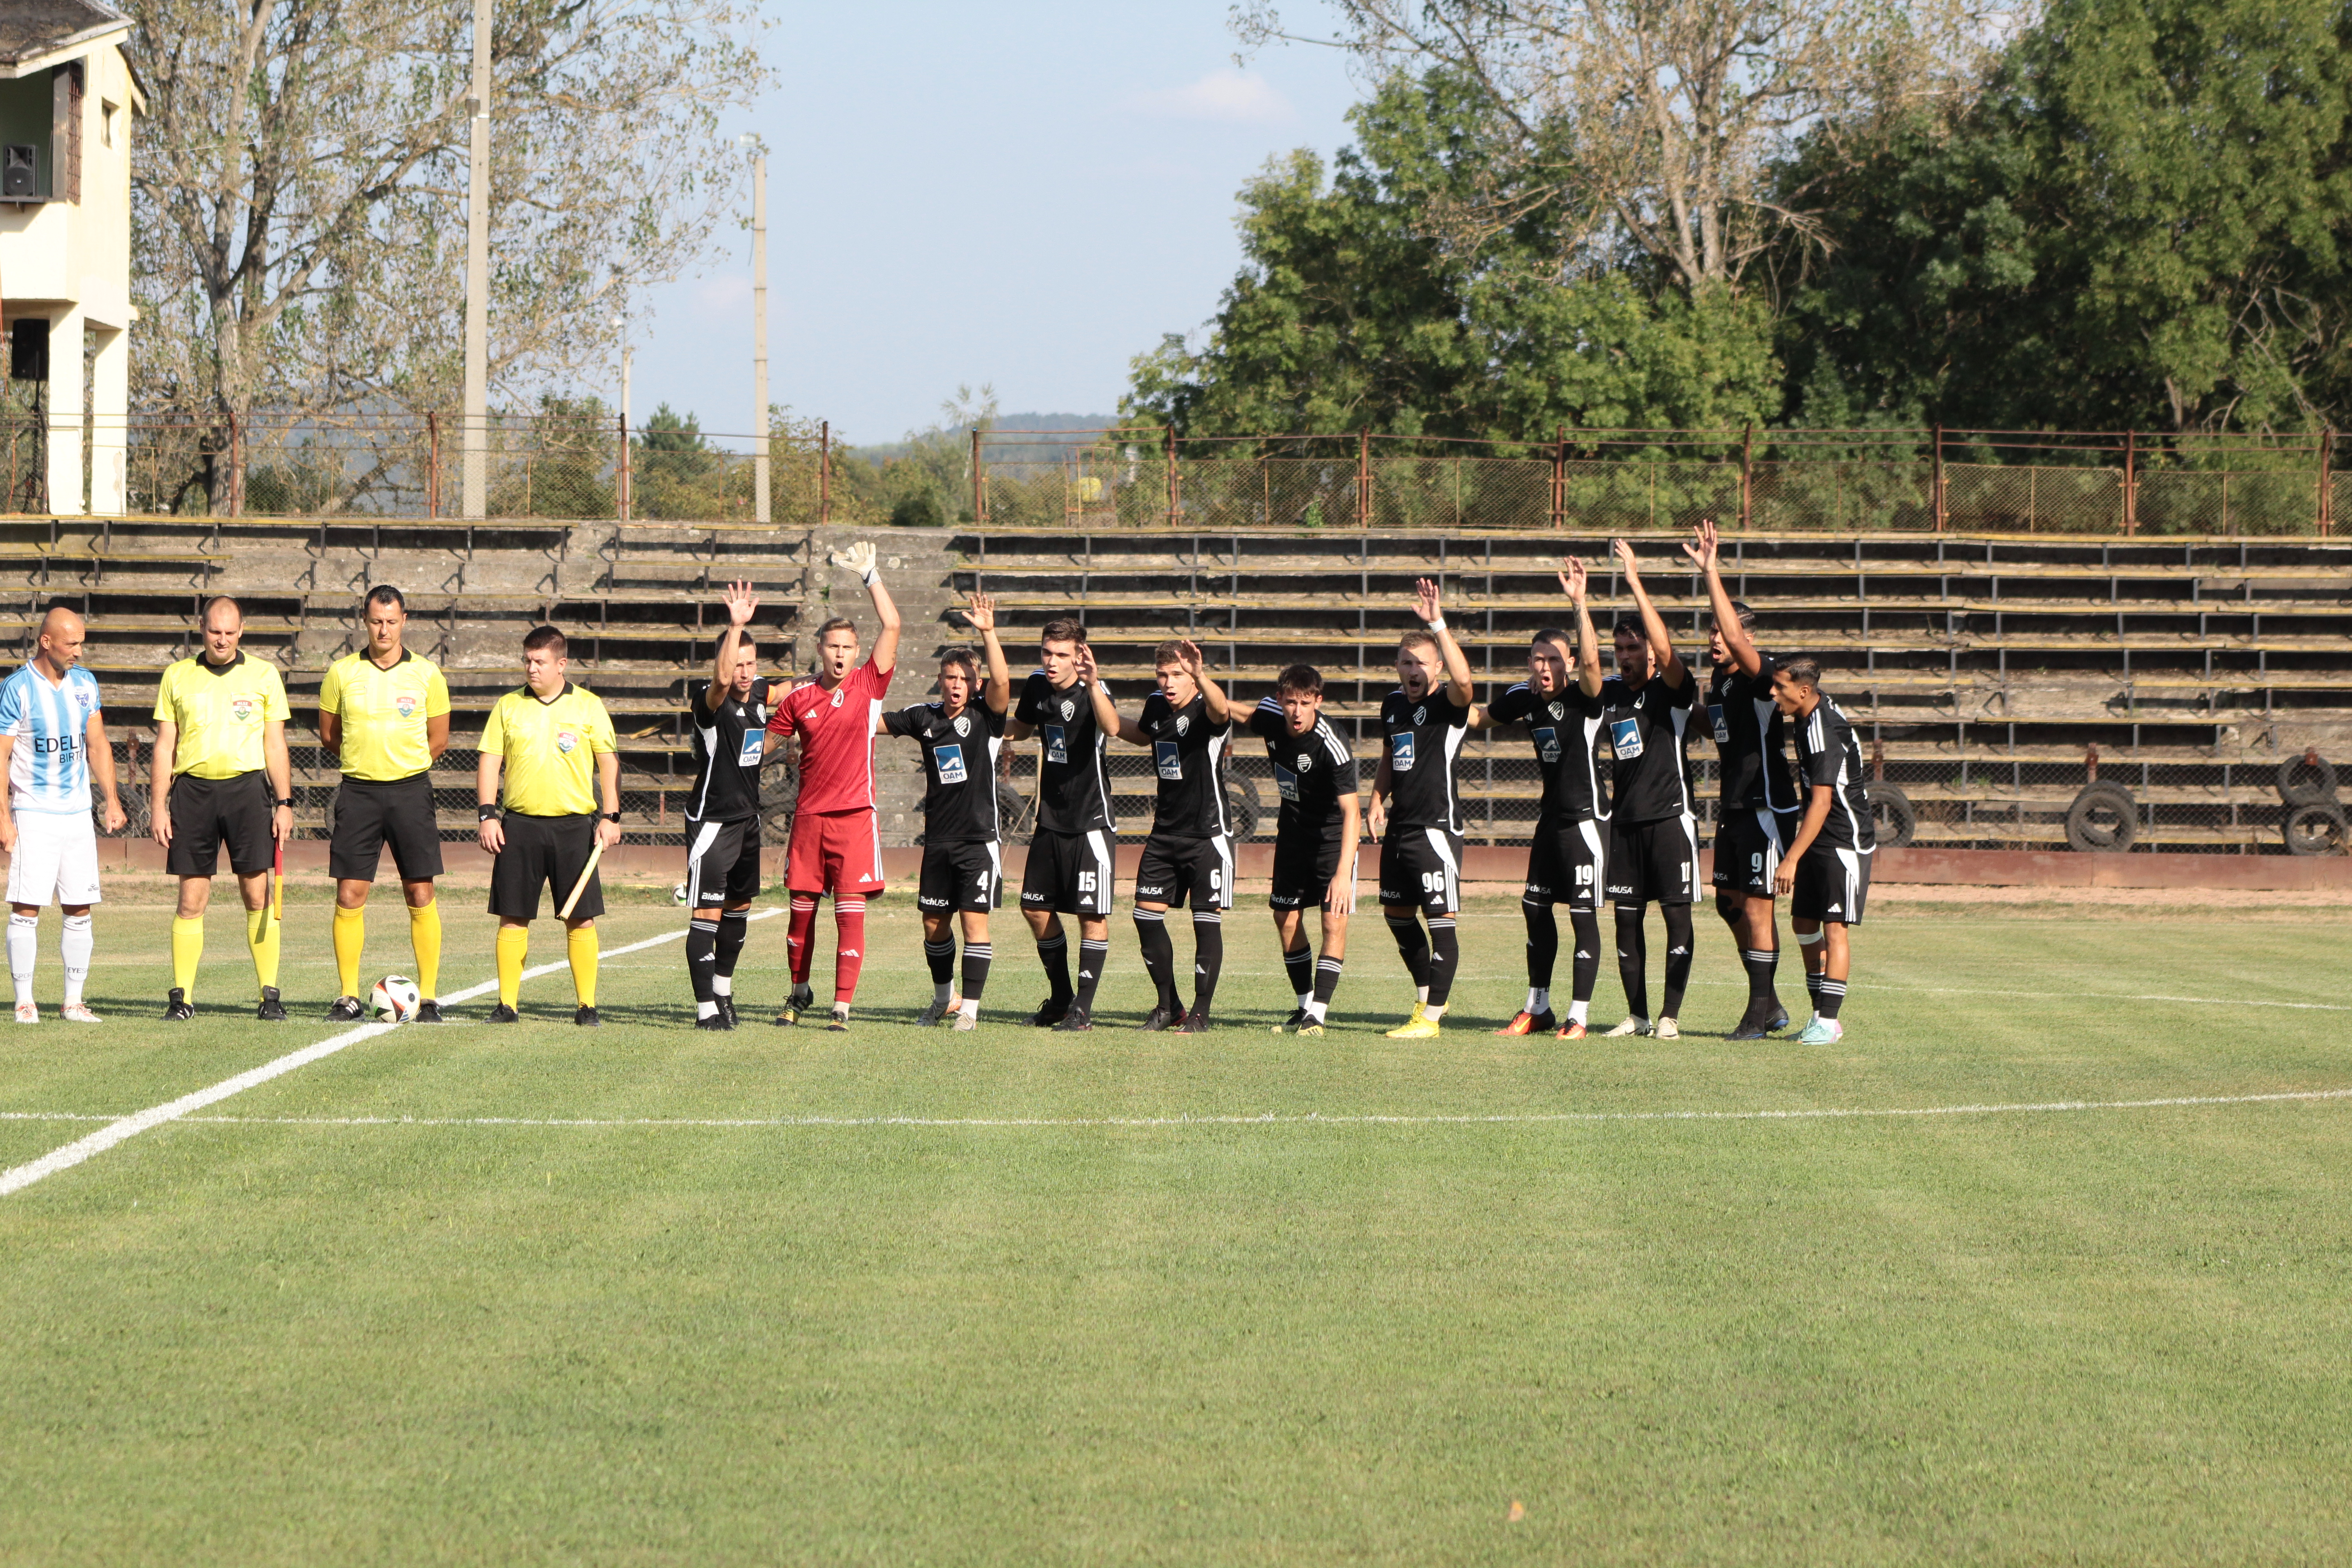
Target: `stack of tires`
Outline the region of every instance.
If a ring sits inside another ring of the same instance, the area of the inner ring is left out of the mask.
[[[2093,781],[2080,792],[2070,805],[2064,824],[2069,847],[2079,852],[2106,853],[2129,851],[2136,840],[2138,823],[2137,803],[2126,786],[2109,781]]]
[[[2295,856],[2317,856],[2347,853],[2347,815],[2336,796],[2336,776],[2332,765],[2312,751],[2282,762],[2277,773],[2277,787],[2284,807],[2282,828],[2286,849]]]

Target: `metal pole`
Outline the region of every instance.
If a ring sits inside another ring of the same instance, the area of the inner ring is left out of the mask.
[[[2332,451],[2335,437],[2332,428],[2326,428],[2320,434],[2319,491],[2318,503],[2318,533],[2321,538],[2330,537],[2332,531]]]
[[[982,459],[982,432],[975,426],[970,433],[970,458],[972,510],[975,524],[985,523],[985,516]]]
[[[1752,509],[1752,419],[1744,424],[1741,459],[1739,509],[1739,527],[1745,532],[1750,526]]]
[[[1939,421],[1933,426],[1933,448],[1931,476],[1932,505],[1935,531],[1945,531],[1948,526],[1942,447],[1942,428]]]
[[[439,466],[440,457],[440,440],[436,411],[427,410],[429,463],[426,486],[427,513],[429,519],[437,519],[440,514],[439,500],[440,480]]]
[[[754,455],[755,521],[762,525],[773,523],[771,494],[767,276],[765,204],[765,160],[763,153],[754,158],[752,252],[754,321]]]
[[[2127,431],[2125,458],[2123,500],[2123,531],[2127,537],[2136,533],[2137,431]]]
[[[829,523],[830,491],[830,452],[829,420],[821,422],[820,448],[820,471],[819,521],[821,525]]]
[[[1166,461],[1166,507],[1167,525],[1171,528],[1177,525],[1179,507],[1176,465],[1177,461],[1174,433],[1171,426],[1164,430],[1164,447]]]
[[[472,87],[468,107],[471,114],[467,209],[467,263],[462,504],[464,517],[477,520],[485,516],[487,500],[487,310],[488,282],[488,222],[491,0],[474,0]]]
[[[624,339],[621,362],[621,394],[619,425],[621,439],[618,486],[621,521],[628,521],[633,514],[633,457],[629,436],[631,418],[630,387],[634,349]]]
[[[1370,490],[1369,431],[1360,427],[1357,496],[1358,519],[1360,530],[1369,529],[1372,511]]]

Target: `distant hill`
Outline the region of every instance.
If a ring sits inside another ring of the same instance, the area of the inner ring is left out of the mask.
[[[1099,429],[1118,425],[1117,415],[1030,412],[999,416],[994,422],[994,430],[1051,432]],[[988,452],[997,461],[1054,461],[1069,449],[1066,442],[1042,442],[1034,447],[1017,443],[992,442]],[[905,457],[911,451],[911,442],[904,440],[896,443],[862,445],[848,449],[853,455],[876,463]],[[960,426],[942,432],[960,440],[967,438],[969,427]]]

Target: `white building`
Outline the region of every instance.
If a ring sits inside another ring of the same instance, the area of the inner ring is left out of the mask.
[[[16,344],[26,343],[17,322],[47,322],[47,507],[56,513],[121,513],[126,496],[131,194],[131,115],[144,108],[123,50],[131,25],[122,14],[96,0],[0,0],[0,314]],[[82,470],[86,429],[91,455],[90,471]]]

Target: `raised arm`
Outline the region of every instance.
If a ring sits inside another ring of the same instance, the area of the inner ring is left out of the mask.
[[[1587,697],[1597,697],[1605,678],[1588,601],[1590,574],[1580,557],[1568,557],[1559,576],[1560,584],[1571,599],[1577,626],[1578,644],[1578,683]]]
[[[1213,723],[1225,724],[1230,722],[1232,714],[1229,698],[1219,684],[1205,670],[1203,658],[1197,645],[1188,639],[1180,643],[1180,657],[1182,666],[1192,678],[1205,700],[1208,715]]]
[[[1006,713],[1011,704],[1011,678],[1008,660],[996,632],[995,602],[991,595],[975,592],[962,613],[969,625],[981,635],[988,666],[983,700],[991,711],[1001,715]]]
[[[1139,745],[1149,745],[1150,738],[1134,720],[1122,721],[1100,677],[1093,650],[1088,644],[1077,644],[1076,658],[1079,681],[1087,688],[1097,724],[1103,733]]]
[[[740,580],[730,583],[721,596],[729,616],[729,625],[721,634],[714,656],[710,684],[698,702],[706,713],[715,711],[715,704],[731,686],[733,669],[744,633],[758,607],[758,599],[748,581]]]
[[[1632,545],[1622,538],[1612,541],[1612,549],[1642,620],[1643,634],[1662,679],[1669,688],[1680,689],[1689,679],[1686,670],[1674,648],[1671,637],[1642,583]]]
[[[870,660],[877,673],[887,676],[894,670],[901,632],[901,619],[891,597],[879,578],[876,549],[871,542],[860,541],[841,551],[832,552],[829,558],[835,566],[858,573],[868,593],[879,626]]]
[[[1696,526],[1694,542],[1683,546],[1684,554],[1702,570],[1707,588],[1714,622],[1736,666],[1751,679],[1761,672],[1761,657],[1741,623],[1718,570],[1718,530],[1713,520],[1703,520]]]
[[[1439,643],[1448,680],[1447,694],[1455,706],[1467,711],[1474,706],[1475,695],[1466,658],[1450,631],[1443,616],[1439,583],[1424,578],[1416,581],[1413,610]]]

